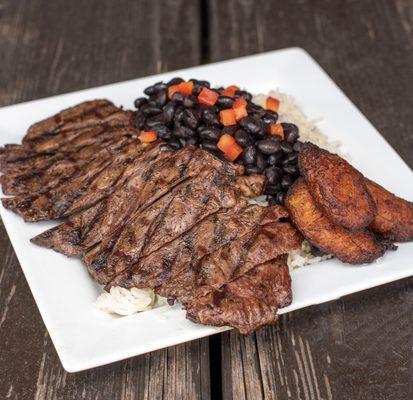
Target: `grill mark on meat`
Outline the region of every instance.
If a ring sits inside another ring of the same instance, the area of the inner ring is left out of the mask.
[[[99,245],[102,238],[114,236],[119,228],[125,224],[134,214],[137,209],[144,209],[149,206],[166,192],[186,179],[184,174],[194,172],[191,170],[187,171],[187,165],[193,158],[194,150],[190,148],[183,149],[175,154],[165,150],[158,151],[158,147],[154,147],[143,154],[141,159],[136,159],[134,165],[130,166],[134,171],[124,185],[112,194],[107,201],[103,201],[102,208],[99,213],[100,217],[96,219],[97,223],[91,224],[84,224],[88,229],[80,228],[83,212],[72,218],[72,227],[64,223],[52,229],[53,234],[46,240],[40,235],[31,240],[36,244],[53,249],[67,255],[79,255],[90,247]],[[73,242],[73,234],[70,233],[71,229],[82,229],[83,233],[81,242]],[[142,171],[153,171],[146,179],[142,182]],[[173,171],[178,167],[178,175]]]
[[[74,121],[81,121],[94,116],[105,117],[119,110],[119,108],[114,106],[113,103],[105,99],[84,102],[62,111],[51,117],[32,125],[23,139],[23,142],[31,141],[51,132],[54,132],[63,127],[67,124]]]
[[[234,186],[234,179],[232,168],[229,175],[222,174],[225,163],[219,162],[219,171],[207,171],[200,174],[196,179],[192,179],[188,184],[177,187],[173,190],[178,191],[178,196],[169,193],[170,200],[164,197],[154,205],[155,214],[151,216],[151,211],[147,209],[149,221],[145,215],[139,214],[129,222],[119,238],[111,256],[102,257],[98,251],[108,253],[109,249],[103,245],[101,249],[97,248],[85,256],[84,260],[89,267],[91,274],[101,283],[107,283],[114,273],[118,273],[136,261],[142,255],[147,255],[156,250],[164,244],[169,242],[185,232],[201,219],[222,207],[232,207],[236,202],[236,195],[231,185]],[[108,265],[104,267],[102,261],[103,257]],[[156,210],[160,207],[165,211],[160,213]],[[168,214],[173,204],[175,210]],[[210,201],[211,194],[214,194],[214,199]],[[97,270],[96,266],[100,267],[97,275]],[[98,263],[93,262],[97,257]],[[193,201],[187,202],[187,198]],[[199,199],[198,203],[193,199]],[[213,192],[218,190],[218,194]],[[149,242],[149,248],[146,247]]]
[[[85,166],[97,158],[102,159],[112,157],[114,151],[118,147],[126,143],[129,139],[123,137],[119,137],[105,143],[89,145],[79,151],[70,153],[66,156],[61,158],[39,170],[33,170],[28,173],[20,174],[8,174],[0,177],[3,193],[7,195],[19,195],[36,192],[40,193],[56,187],[60,184],[80,173]]]
[[[7,170],[8,164],[19,162],[43,155],[47,154],[51,155],[57,152],[66,152],[75,150],[92,143],[102,141],[108,138],[119,136],[138,136],[139,131],[130,124],[130,113],[122,111],[121,115],[123,119],[104,121],[97,125],[65,131],[58,136],[48,137],[41,138],[33,143],[27,143],[14,147],[5,147],[0,154],[0,171]]]
[[[58,218],[67,214],[66,212],[75,200],[80,196],[99,174],[103,172],[108,167],[122,161],[125,156],[122,152],[117,157],[101,160],[97,159],[91,162],[87,170],[72,178],[57,188],[42,193],[25,196],[17,196],[11,199],[2,199],[3,205],[8,208],[16,212],[29,222]],[[135,146],[138,151],[140,144],[137,143],[129,146]],[[127,148],[128,142],[123,149]]]

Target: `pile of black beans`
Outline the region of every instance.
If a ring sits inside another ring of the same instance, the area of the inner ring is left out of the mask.
[[[302,143],[298,141],[299,135],[298,127],[291,123],[281,123],[285,136],[283,140],[278,136],[270,136],[269,131],[269,125],[277,122],[278,114],[271,110],[267,110],[251,101],[253,96],[248,92],[243,90],[236,91],[234,97],[220,96],[213,107],[198,103],[197,97],[204,87],[210,88],[210,83],[202,80],[190,79],[195,84],[192,94],[185,95],[176,91],[169,100],[168,95],[168,88],[184,81],[180,78],[174,78],[167,82],[158,82],[144,90],[146,97],[137,98],[134,103],[136,109],[134,122],[136,127],[142,130],[151,130],[156,131],[159,138],[168,143],[169,148],[178,149],[190,145],[195,145],[223,158],[221,151],[217,147],[217,143],[222,134],[228,134],[234,137],[238,144],[243,147],[243,152],[235,162],[245,165],[245,174],[264,174],[267,178],[267,184],[265,190],[270,205],[283,204],[285,193],[299,175],[297,159]],[[231,108],[237,97],[243,97],[247,102],[248,116],[243,118],[235,125],[223,126],[220,121],[219,112],[224,109]],[[212,89],[219,94],[223,88]]]

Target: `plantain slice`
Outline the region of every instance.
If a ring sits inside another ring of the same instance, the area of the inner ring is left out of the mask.
[[[369,263],[382,256],[385,250],[385,246],[377,242],[373,234],[366,230],[362,230],[355,232],[348,231],[342,227],[335,224],[323,214],[316,204],[311,194],[307,185],[303,179],[299,178],[289,190],[286,197],[285,204],[290,214],[291,220],[309,242],[324,252],[335,256],[340,260],[347,263],[356,264]]]
[[[334,223],[352,231],[360,230],[368,226],[373,221],[376,214],[376,207],[374,202],[367,189],[363,175],[342,158],[323,149],[311,143],[305,143],[302,150],[299,155],[298,162],[300,171],[306,182],[314,199],[325,215],[329,217]]]
[[[366,179],[367,188],[377,207],[377,213],[375,218],[369,227],[374,232],[382,235],[395,241],[405,241],[413,239],[413,203],[400,198],[391,193],[376,183]]]

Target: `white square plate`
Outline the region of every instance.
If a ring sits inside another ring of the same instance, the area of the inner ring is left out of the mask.
[[[341,142],[343,152],[350,154],[353,164],[367,176],[404,198],[413,199],[413,173],[368,121],[310,56],[303,49],[292,48],[284,50],[217,63],[52,97],[0,109],[0,144],[19,143],[30,125],[67,107],[88,99],[107,98],[119,105],[132,108],[133,99],[141,95],[145,87],[155,82],[173,77],[208,79],[214,85],[236,84],[254,93],[264,93],[276,88],[295,97],[298,104],[309,117],[322,118],[320,127],[330,138]],[[79,371],[216,333],[219,329],[195,324],[185,319],[185,312],[177,305],[162,314],[157,309],[128,317],[118,318],[109,316],[97,309],[94,303],[101,290],[89,276],[86,269],[78,259],[69,259],[62,255],[31,244],[28,240],[56,223],[28,224],[11,212],[0,207],[0,212],[14,248],[41,314],[65,369],[70,372]],[[292,271],[294,303],[280,311],[283,313],[335,299],[347,294],[413,275],[413,242],[400,245],[398,252],[389,252],[378,262],[368,266],[352,267],[332,260]]]

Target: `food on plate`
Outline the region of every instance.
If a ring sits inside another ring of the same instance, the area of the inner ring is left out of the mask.
[[[325,253],[332,254],[342,261],[347,263],[356,264],[369,263],[382,256],[385,250],[385,246],[376,240],[373,234],[365,229],[356,232],[352,232],[336,224],[326,216],[314,200],[309,188],[303,178],[301,178],[296,181],[287,194],[286,199],[286,206],[294,224],[308,241]]]
[[[287,215],[286,210],[280,206],[269,207],[249,206],[246,201],[240,201],[234,208],[224,209],[213,214],[201,221],[179,237],[142,257],[125,271],[119,274],[107,284],[107,289],[113,286],[132,287],[151,287],[160,295],[180,302],[188,312],[188,317],[198,322],[208,318],[208,323],[220,326],[229,324],[239,329],[241,333],[249,333],[266,323],[273,323],[277,319],[276,310],[291,301],[290,279],[284,255],[301,244],[302,237],[285,219]],[[237,293],[237,287],[241,290],[249,286],[249,292],[244,295]],[[216,313],[221,307],[223,311],[219,316],[210,313],[214,308]],[[277,279],[271,282],[265,280],[272,276]],[[255,291],[255,298],[247,295]],[[232,310],[232,316],[228,309]]]
[[[111,292],[99,299],[99,306],[107,311],[126,315],[153,307],[158,296],[166,297],[169,303],[180,302],[191,321],[218,326],[229,325],[246,334],[277,320],[277,310],[289,304],[292,298],[289,265],[304,265],[334,256],[344,262],[356,264],[371,262],[381,256],[394,240],[407,240],[413,237],[412,205],[364,178],[357,170],[340,157],[309,143],[302,143],[296,122],[305,125],[304,136],[325,146],[326,140],[296,111],[289,114],[293,119],[282,117],[285,101],[275,94],[260,99],[234,85],[214,89],[205,81],[175,78],[167,82],[159,82],[145,89],[146,97],[136,98],[134,111],[126,111],[107,100],[88,101],[63,111],[30,127],[21,145],[7,145],[0,149],[0,181],[4,194],[11,196],[2,199],[3,205],[29,222],[43,221],[64,218],[58,225],[34,237],[31,242],[67,255],[80,257],[93,278]]]
[[[380,234],[397,242],[402,241],[413,240],[413,203],[400,198],[391,193],[376,183],[366,179],[367,188],[375,202],[377,207],[377,213],[372,223],[370,224],[369,229],[375,233]]]
[[[375,204],[366,186],[363,175],[359,172],[340,156],[333,154],[310,143],[305,143],[302,147],[298,159],[299,169],[306,182],[315,201],[322,211],[334,223],[347,229],[356,231],[369,225],[373,220],[377,212]]]

